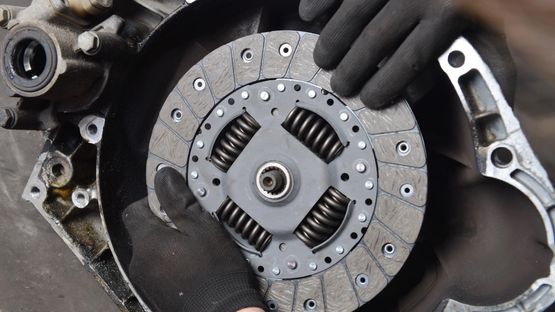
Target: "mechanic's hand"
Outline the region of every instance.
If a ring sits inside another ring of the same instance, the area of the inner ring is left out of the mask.
[[[299,11],[302,19],[310,21],[327,13],[341,3],[339,7],[322,32],[315,49],[314,57],[316,64],[325,69],[336,69],[332,77],[331,84],[334,91],[343,96],[354,96],[359,90],[361,99],[368,107],[377,108],[390,104],[416,77],[430,62],[436,60],[462,31],[466,23],[459,16],[453,0],[301,0]],[[379,68],[380,63],[387,58],[386,62]]]
[[[156,176],[155,182],[156,192],[162,207],[179,230],[172,229],[152,214],[147,201],[143,200],[133,204],[124,211],[123,220],[132,240],[133,254],[129,269],[130,280],[136,289],[154,311],[210,311],[217,312],[228,311],[232,312],[251,307],[265,308],[254,275],[241,252],[225,230],[211,215],[202,209],[188,188],[184,179],[177,171],[164,167]]]

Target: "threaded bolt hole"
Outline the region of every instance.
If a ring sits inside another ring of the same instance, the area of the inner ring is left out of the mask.
[[[58,163],[52,166],[51,171],[54,177],[58,178],[64,175],[65,171],[65,167],[63,165]]]

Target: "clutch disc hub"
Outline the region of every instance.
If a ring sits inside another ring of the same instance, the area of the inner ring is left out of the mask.
[[[422,138],[411,110],[404,100],[388,110],[370,111],[358,99],[337,97],[330,90],[330,74],[315,66],[312,55],[318,36],[294,31],[281,31],[254,35],[237,40],[214,51],[187,72],[166,100],[152,134],[147,169],[147,182],[151,207],[158,216],[168,221],[155,196],[153,182],[156,171],[165,166],[171,166],[183,174],[203,207],[221,221],[244,252],[246,258],[257,273],[270,310],[290,311],[319,310],[354,310],[377,295],[397,273],[407,258],[419,232],[425,209],[427,190],[426,156]]]

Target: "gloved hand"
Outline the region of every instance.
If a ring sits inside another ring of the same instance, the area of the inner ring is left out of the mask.
[[[465,23],[458,13],[453,0],[342,0],[301,0],[299,11],[302,20],[311,21],[327,13],[341,3],[339,7],[322,32],[315,49],[314,57],[316,64],[325,69],[336,69],[332,77],[331,84],[334,91],[343,96],[351,96],[360,91],[361,100],[370,108],[378,108],[391,103],[416,77],[430,62],[436,60],[439,55],[444,52],[465,27]],[[386,62],[379,68],[380,63],[387,58]]]
[[[156,193],[163,208],[179,230],[171,228],[153,215],[146,200],[134,203],[124,211],[123,220],[132,240],[133,254],[129,269],[130,280],[136,289],[154,311],[181,312],[185,311],[222,312],[228,311],[233,312],[250,307],[265,308],[253,273],[245,258],[222,226],[210,214],[203,210],[190,191],[183,177],[173,169],[164,168],[157,173],[155,181]]]

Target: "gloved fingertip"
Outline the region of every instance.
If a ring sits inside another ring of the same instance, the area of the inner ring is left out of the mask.
[[[376,92],[369,91],[365,89],[361,92],[360,97],[361,100],[365,105],[367,107],[374,110],[383,109],[392,105],[396,102],[396,98],[388,97],[383,95]]]
[[[303,20],[305,22],[313,22],[316,17],[316,15],[314,11],[309,8],[306,7],[301,5],[299,8],[299,15],[302,21]]]
[[[333,91],[337,94],[344,97],[350,97],[356,94],[356,90],[352,80],[349,79],[344,77],[339,73],[337,72],[333,74],[330,83]]]
[[[319,67],[325,70],[330,70],[334,68],[337,64],[336,60],[332,58],[328,52],[327,53],[327,48],[320,43],[318,43],[314,51],[313,56],[315,64]]]
[[[190,190],[184,177],[179,172],[174,169],[169,167],[165,167],[158,171],[155,177],[155,191],[162,207],[174,206],[177,205],[186,206],[194,197]]]

